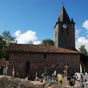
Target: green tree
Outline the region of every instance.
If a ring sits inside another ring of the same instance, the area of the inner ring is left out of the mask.
[[[5,57],[6,56],[5,49],[5,43],[0,35],[0,59]]]
[[[13,41],[15,40],[15,37],[12,37],[9,31],[4,31],[2,34],[3,39]]]
[[[82,53],[87,56],[88,56],[88,53],[85,47],[85,45],[81,45],[79,49],[81,52]],[[85,62],[81,61],[82,71],[85,72],[86,70],[87,64],[86,66]]]
[[[0,35],[0,60],[2,58],[6,58],[7,56],[7,49],[10,43],[13,43],[11,42],[15,40],[15,37],[12,37],[9,31],[5,31],[1,34],[3,35]]]
[[[44,45],[54,45],[54,41],[50,39],[44,39],[41,44]]]
[[[79,49],[81,52],[82,53],[86,55],[88,55],[88,53],[85,47],[85,45],[81,45]]]
[[[9,46],[10,43],[15,40],[15,37],[12,37],[9,31],[4,31],[1,36],[2,36],[3,40],[6,41],[6,45]]]

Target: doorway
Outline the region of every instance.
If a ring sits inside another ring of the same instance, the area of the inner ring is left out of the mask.
[[[30,61],[26,61],[25,64],[25,71],[26,77],[29,76],[30,70]]]

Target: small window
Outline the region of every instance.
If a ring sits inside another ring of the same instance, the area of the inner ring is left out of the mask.
[[[43,55],[44,60],[45,59],[47,58],[46,53],[43,54]]]

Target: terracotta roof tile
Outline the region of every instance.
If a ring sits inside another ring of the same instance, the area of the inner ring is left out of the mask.
[[[75,50],[71,50],[62,48],[58,48],[55,46],[41,45],[36,45],[22,44],[12,44],[8,47],[8,51],[12,51],[25,52],[41,52],[54,53],[81,53]]]

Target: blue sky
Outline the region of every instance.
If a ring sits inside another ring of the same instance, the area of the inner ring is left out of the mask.
[[[84,44],[88,50],[88,0],[55,0],[0,0],[0,34],[4,31],[10,31],[11,35],[16,37],[16,38],[19,42],[20,43],[27,43],[27,41],[33,41],[34,43],[38,43],[42,41],[44,39],[49,38],[54,40],[54,26],[57,20],[62,7],[62,3],[64,3],[64,5],[71,19],[72,18],[73,18],[76,24],[75,26],[76,30],[76,46],[78,49],[80,45]]]

